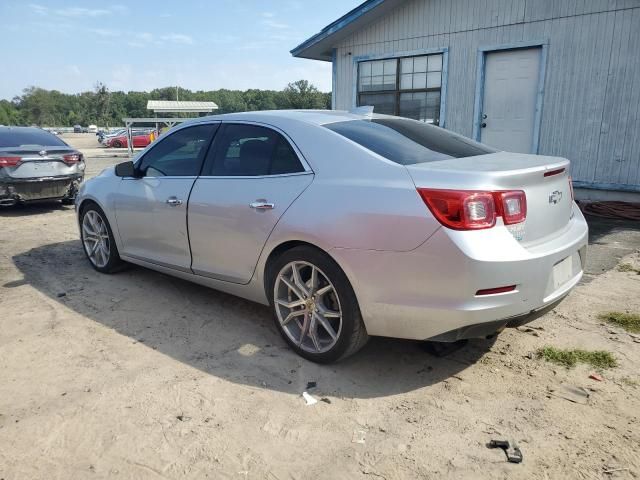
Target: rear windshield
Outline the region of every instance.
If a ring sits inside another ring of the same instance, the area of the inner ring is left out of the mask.
[[[401,118],[374,118],[370,120],[356,120],[331,123],[323,126],[398,164],[407,165],[457,158],[481,155],[496,152],[496,150],[439,127]]]
[[[6,128],[8,129],[0,129],[0,148],[13,147],[19,147],[31,145],[44,146],[62,146],[66,148],[67,144],[54,135],[46,131],[34,128],[22,129]]]

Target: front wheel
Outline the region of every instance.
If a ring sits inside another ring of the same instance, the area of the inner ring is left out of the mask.
[[[83,208],[80,219],[81,240],[86,255],[94,269],[103,273],[112,273],[120,269],[124,263],[120,258],[111,229],[104,213],[96,204],[92,203]]]
[[[120,148],[122,147],[122,143],[120,141],[116,140],[117,141],[112,142],[112,147],[115,148]]]
[[[269,269],[268,289],[277,327],[288,344],[301,356],[317,363],[330,363],[350,356],[364,346],[368,339],[366,329],[363,323],[355,294],[346,276],[339,266],[325,253],[312,247],[300,246],[287,251],[275,260]]]

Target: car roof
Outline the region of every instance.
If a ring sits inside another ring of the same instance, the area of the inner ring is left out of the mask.
[[[281,121],[299,121],[305,123],[319,125],[343,121],[354,120],[370,119],[370,116],[343,111],[333,110],[268,110],[266,111],[240,112],[236,113],[222,114],[196,118],[182,124],[183,125],[205,121],[226,120],[250,121],[270,123]]]
[[[13,126],[0,126],[0,131],[5,132],[12,131],[10,130],[21,131],[37,131],[49,133],[48,131],[39,127]]]

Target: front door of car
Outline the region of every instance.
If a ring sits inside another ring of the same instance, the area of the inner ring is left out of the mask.
[[[231,123],[222,126],[207,157],[202,174],[196,181],[190,198],[188,222],[192,256],[192,271],[197,274],[235,283],[249,283],[262,250],[271,232],[282,215],[292,203],[312,181],[313,173],[303,163],[293,147],[284,136],[271,128],[251,124]]]
[[[215,124],[204,124],[182,128],[160,140],[136,162],[137,178],[122,178],[115,202],[116,219],[122,246],[121,254],[165,266],[189,272],[191,261],[187,228],[187,206],[189,195],[200,170],[213,136],[219,124]]]

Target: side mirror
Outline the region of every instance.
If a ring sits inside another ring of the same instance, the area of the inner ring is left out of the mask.
[[[132,161],[127,161],[116,165],[115,172],[116,176],[121,177],[136,177],[136,171],[134,165]]]

